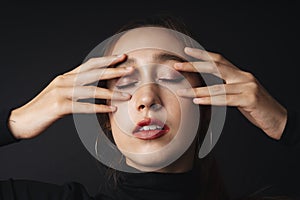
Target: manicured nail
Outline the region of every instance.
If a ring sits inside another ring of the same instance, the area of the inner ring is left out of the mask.
[[[182,69],[183,68],[183,64],[181,63],[176,63],[175,62],[174,67],[178,69]]]

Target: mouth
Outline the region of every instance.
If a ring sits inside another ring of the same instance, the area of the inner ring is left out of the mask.
[[[168,132],[169,132],[170,128],[165,124],[161,122],[162,121],[156,119],[146,118],[138,123],[133,132],[133,135],[137,138],[144,140],[151,140],[156,139],[163,136],[164,135]]]

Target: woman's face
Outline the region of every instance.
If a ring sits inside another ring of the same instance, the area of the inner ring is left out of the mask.
[[[186,98],[182,98],[176,95],[176,91],[180,89],[193,87],[200,84],[200,81],[195,73],[180,73],[173,68],[174,63],[184,61],[186,57],[183,52],[184,47],[178,39],[163,29],[147,27],[129,31],[118,40],[113,50],[113,54],[127,53],[127,60],[115,67],[122,67],[131,66],[135,69],[132,74],[116,79],[108,81],[108,87],[114,91],[119,91],[128,93],[132,95],[130,101],[117,101],[111,100],[111,104],[117,106],[117,111],[109,115],[113,136],[117,146],[121,152],[125,155],[127,164],[141,170],[155,170],[163,168],[169,165],[182,156],[190,146],[194,140],[198,128],[199,116],[199,107],[192,103],[191,99]],[[190,154],[191,161],[194,155]],[[155,37],[149,37],[150,34]]]

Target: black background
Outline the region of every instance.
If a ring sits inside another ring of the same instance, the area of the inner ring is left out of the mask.
[[[219,52],[240,68],[253,73],[265,88],[281,103],[290,109],[296,109],[299,101],[298,76],[299,60],[299,4],[295,1],[275,1],[268,3],[257,2],[247,3],[233,3],[226,1],[220,1],[223,3],[201,1],[176,3],[176,2],[155,3],[142,2],[133,4],[127,2],[95,3],[51,3],[45,4],[15,3],[0,5],[0,50],[1,62],[0,103],[6,106],[19,106],[27,102],[41,91],[54,77],[76,67],[96,45],[112,35],[121,26],[129,20],[159,13],[167,13],[176,15],[182,19],[196,36],[196,40],[206,49],[210,51]],[[271,184],[282,183],[282,188],[296,194],[300,188],[299,180],[300,176],[300,145],[293,147],[286,147],[281,145],[265,136],[261,131],[252,125],[234,108],[228,108],[227,117],[223,133],[214,150],[218,159],[229,192],[234,197],[250,193]],[[54,124],[43,134],[36,138],[9,145],[0,149],[0,179],[17,178],[31,179],[61,184],[70,181],[76,181],[84,184],[91,194],[95,193],[102,180],[102,176],[93,157],[89,153],[82,144],[76,132],[72,116],[67,116]]]

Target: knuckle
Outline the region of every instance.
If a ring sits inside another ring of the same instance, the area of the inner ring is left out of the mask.
[[[255,104],[258,100],[258,96],[257,93],[248,93],[247,96],[248,101],[251,105]]]
[[[242,72],[243,74],[247,79],[248,80],[251,82],[256,82],[256,80],[253,74],[249,72],[244,71]]]
[[[67,75],[60,75],[56,77],[53,82],[54,82],[54,85],[62,85],[65,81]]]
[[[250,91],[254,92],[258,91],[259,87],[257,83],[258,82],[249,82],[248,81],[247,86],[250,90]]]
[[[94,57],[93,58],[89,58],[86,62],[88,64],[95,64],[96,63],[98,59]]]
[[[219,62],[223,60],[225,58],[220,54],[216,54],[215,56],[215,60]]]
[[[214,63],[216,67],[214,67],[216,71],[220,71],[218,70],[221,69],[223,66],[223,64],[219,61],[218,61]],[[214,66],[213,64],[212,66]]]
[[[220,66],[221,68],[221,63],[217,62],[212,63],[214,62],[210,63],[213,65],[213,64],[217,65],[215,66],[219,68]]]

